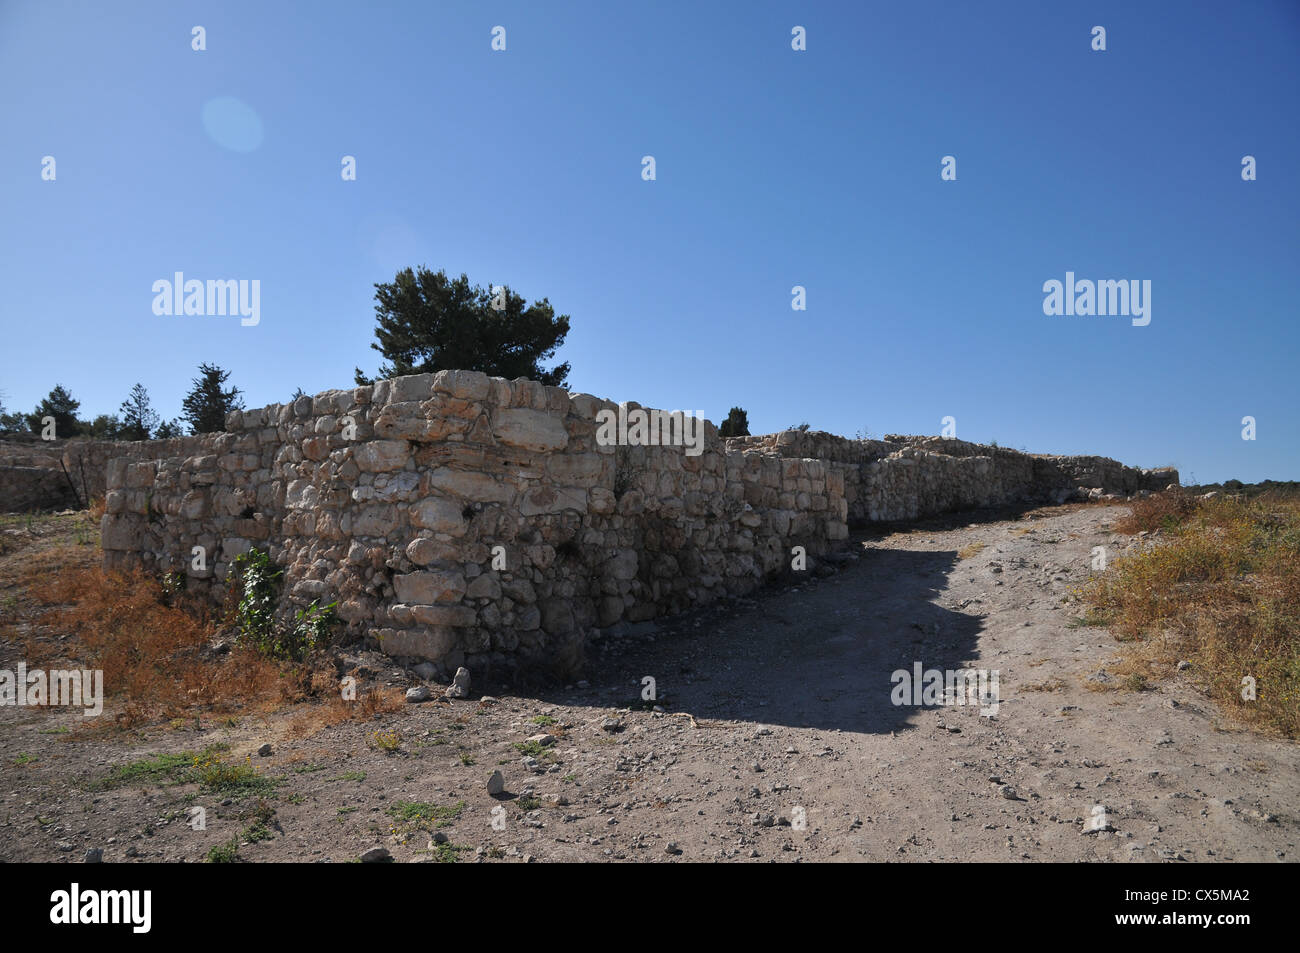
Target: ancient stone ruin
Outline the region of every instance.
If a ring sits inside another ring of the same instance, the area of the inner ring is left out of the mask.
[[[164,442],[140,443],[79,439],[46,441],[35,435],[23,433],[0,434],[0,512],[23,513],[33,511],[85,507],[89,501],[104,496],[107,464],[110,459],[124,455],[132,459],[151,459],[162,454]]]
[[[523,379],[509,381],[474,372],[442,371],[299,398],[295,403],[231,413],[224,433],[123,445],[107,465],[102,540],[106,566],[185,573],[189,588],[204,587],[221,599],[235,557],[257,546],[284,568],[283,611],[335,600],[346,630],[401,661],[431,661],[441,673],[509,664],[547,664],[575,659],[594,630],[646,620],[744,593],[789,570],[797,546],[814,562],[848,538],[850,521],[907,520],[950,510],[1021,501],[1051,501],[1158,490],[1178,481],[1176,470],[1137,470],[1104,458],[1040,456],[945,439],[892,437],[870,442],[799,431],[725,441],[706,423],[702,453],[679,446],[601,445],[596,415],[621,405]]]

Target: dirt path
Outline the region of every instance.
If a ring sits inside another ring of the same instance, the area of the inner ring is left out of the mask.
[[[346,722],[299,741],[286,732],[291,713],[201,732],[162,729],[111,748],[47,733],[72,714],[0,708],[0,859],[80,860],[87,848],[103,847],[106,859],[202,860],[210,848],[250,830],[250,801],[204,794],[193,785],[86,788],[112,767],[154,752],[194,751],[221,740],[267,776],[279,779],[267,839],[243,843],[241,860],[348,860],[380,845],[396,859],[680,860],[919,860],[1287,861],[1300,858],[1300,746],[1236,730],[1181,676],[1144,692],[1088,690],[1087,677],[1110,664],[1118,645],[1105,629],[1070,626],[1079,610],[1062,599],[1089,575],[1092,547],[1107,546],[1110,559],[1131,542],[1108,531],[1123,507],[1061,508],[1042,518],[928,526],[864,541],[861,555],[835,575],[603,642],[579,687],[478,699],[413,705],[369,723]],[[915,665],[942,670],[981,669],[999,672],[998,714],[986,717],[977,706],[896,707],[890,673]],[[431,824],[391,815],[401,801],[439,805],[447,847],[430,844]],[[667,712],[630,709],[649,675]],[[555,736],[531,757],[513,747],[542,732]],[[206,809],[206,831],[190,830],[184,813],[196,805]],[[396,753],[378,751],[374,734],[393,731],[400,740]],[[489,796],[486,779],[499,767],[508,793]],[[405,687],[410,677],[384,667],[377,680]],[[252,752],[269,740],[275,753],[262,759]]]

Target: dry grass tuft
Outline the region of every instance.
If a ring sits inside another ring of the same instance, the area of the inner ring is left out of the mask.
[[[1199,500],[1179,488],[1155,494],[1148,497],[1134,500],[1130,503],[1130,513],[1116,521],[1114,531],[1129,535],[1144,531],[1150,532],[1163,529],[1172,529],[1197,510]]]
[[[167,719],[252,710],[267,711],[312,694],[311,670],[305,666],[276,662],[248,649],[234,648],[224,657],[204,651],[219,629],[204,604],[169,605],[159,584],[142,573],[109,573],[97,568],[59,568],[57,551],[43,553],[27,574],[28,593],[40,608],[28,639],[29,658],[52,657],[54,642],[40,637],[51,632],[76,636],[76,646],[58,646],[58,654],[75,653],[86,667],[103,670],[106,696],[121,703],[114,722],[125,727]]]
[[[336,680],[331,680],[327,691],[332,693],[328,700],[296,714],[289,723],[288,732],[290,736],[300,738],[310,737],[325,729],[350,721],[368,721],[379,715],[392,713],[402,709],[405,705],[404,691],[400,689],[376,688],[361,694],[352,702],[343,700],[338,690]]]
[[[1180,659],[1191,662],[1191,672],[1213,699],[1247,720],[1290,737],[1300,736],[1300,496],[1267,493],[1251,500],[1228,498],[1202,500],[1171,492],[1133,502],[1133,513],[1116,525],[1128,531],[1161,529],[1162,543],[1148,551],[1119,559],[1089,584],[1082,596],[1101,612],[1120,641],[1126,641],[1126,683],[1167,674]],[[1254,679],[1256,699],[1243,699],[1244,679]]]

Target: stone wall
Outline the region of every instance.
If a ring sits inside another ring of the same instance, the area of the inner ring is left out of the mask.
[[[133,461],[150,460],[194,450],[211,437],[195,436],[151,441],[99,441],[75,439],[66,442],[63,448],[62,461],[84,501],[104,498],[107,490],[106,480],[109,461],[123,459]]]
[[[69,481],[58,468],[0,465],[0,512],[24,512],[54,509],[63,509],[75,506],[78,500]]]
[[[0,512],[24,512],[37,510],[62,509],[76,504],[73,489],[59,465],[62,450],[32,435],[22,434],[7,434],[0,438]]]
[[[185,573],[190,583],[221,597],[235,557],[256,546],[285,569],[282,611],[334,600],[346,629],[399,659],[426,660],[446,671],[511,663],[572,665],[593,629],[650,619],[751,590],[790,568],[792,547],[800,546],[814,560],[848,537],[848,518],[897,519],[1062,490],[1078,477],[1134,484],[1177,481],[1176,473],[1151,478],[1110,461],[1049,465],[1030,455],[953,445],[949,454],[907,437],[859,443],[825,434],[791,433],[725,441],[706,423],[702,451],[694,456],[681,446],[600,446],[597,414],[638,409],[524,380],[508,381],[470,372],[447,371],[396,379],[229,415],[226,433],[132,446],[108,462],[102,534],[106,565]]]
[[[80,438],[46,441],[30,434],[7,434],[0,438],[0,512],[24,512],[32,510],[52,510],[87,504],[106,495],[107,464],[111,459],[146,460],[174,453],[189,443],[205,439],[200,437],[177,438],[171,441],[99,441]]]
[[[849,522],[902,521],[975,507],[1025,502],[1055,503],[1162,490],[1180,480],[1177,470],[1170,468],[1145,470],[1129,467],[1105,457],[1042,455],[960,441],[954,438],[887,435],[881,440],[851,440],[822,432],[789,431],[777,434],[728,439],[728,448],[764,451],[787,457],[814,457],[844,465]]]
[[[821,461],[727,451],[707,423],[703,453],[692,457],[682,447],[598,446],[596,414],[619,405],[523,380],[511,382],[464,371],[400,378],[231,415],[225,432],[179,450],[160,443],[156,460],[111,460],[102,535],[106,564],[185,572],[194,584],[220,590],[235,557],[253,547],[265,548],[285,570],[285,612],[313,601],[339,601],[339,615],[351,631],[396,657],[428,660],[452,670],[460,664],[483,666],[517,654],[561,661],[575,659],[590,628],[644,620],[749,590],[788,567],[793,545],[816,557],[847,536],[843,478]],[[205,555],[205,569],[194,569],[191,553],[197,545]]]

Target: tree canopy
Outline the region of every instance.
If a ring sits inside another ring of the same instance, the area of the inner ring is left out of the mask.
[[[750,435],[747,413],[743,408],[733,407],[726,418],[718,428],[719,437],[727,437],[746,436]]]
[[[83,428],[75,415],[81,404],[61,385],[56,385],[49,395],[40,402],[32,413],[27,415],[28,428],[35,433],[40,433],[44,426],[42,422],[45,417],[53,417],[55,424],[55,437],[62,438],[77,436]]]
[[[132,389],[128,397],[120,406],[119,413],[121,422],[120,437],[126,440],[148,440],[161,421],[159,416],[152,408],[147,390],[138,382]]]
[[[509,379],[521,377],[563,387],[571,366],[566,362],[547,369],[541,365],[558,350],[569,330],[569,316],[556,314],[546,298],[525,307],[525,299],[505,286],[486,288],[471,284],[466,274],[451,280],[442,269],[436,273],[422,267],[398,272],[392,283],[376,283],[376,341],[370,345],[387,360],[370,379],[356,368],[356,380],[360,385],[391,377],[453,369],[475,370]]]
[[[222,386],[231,373],[214,365],[203,363],[199,365],[200,377],[193,379],[193,387],[182,403],[181,419],[187,422],[193,434],[216,432],[224,429],[226,416],[231,410],[243,408],[243,401],[237,386],[225,391]]]

